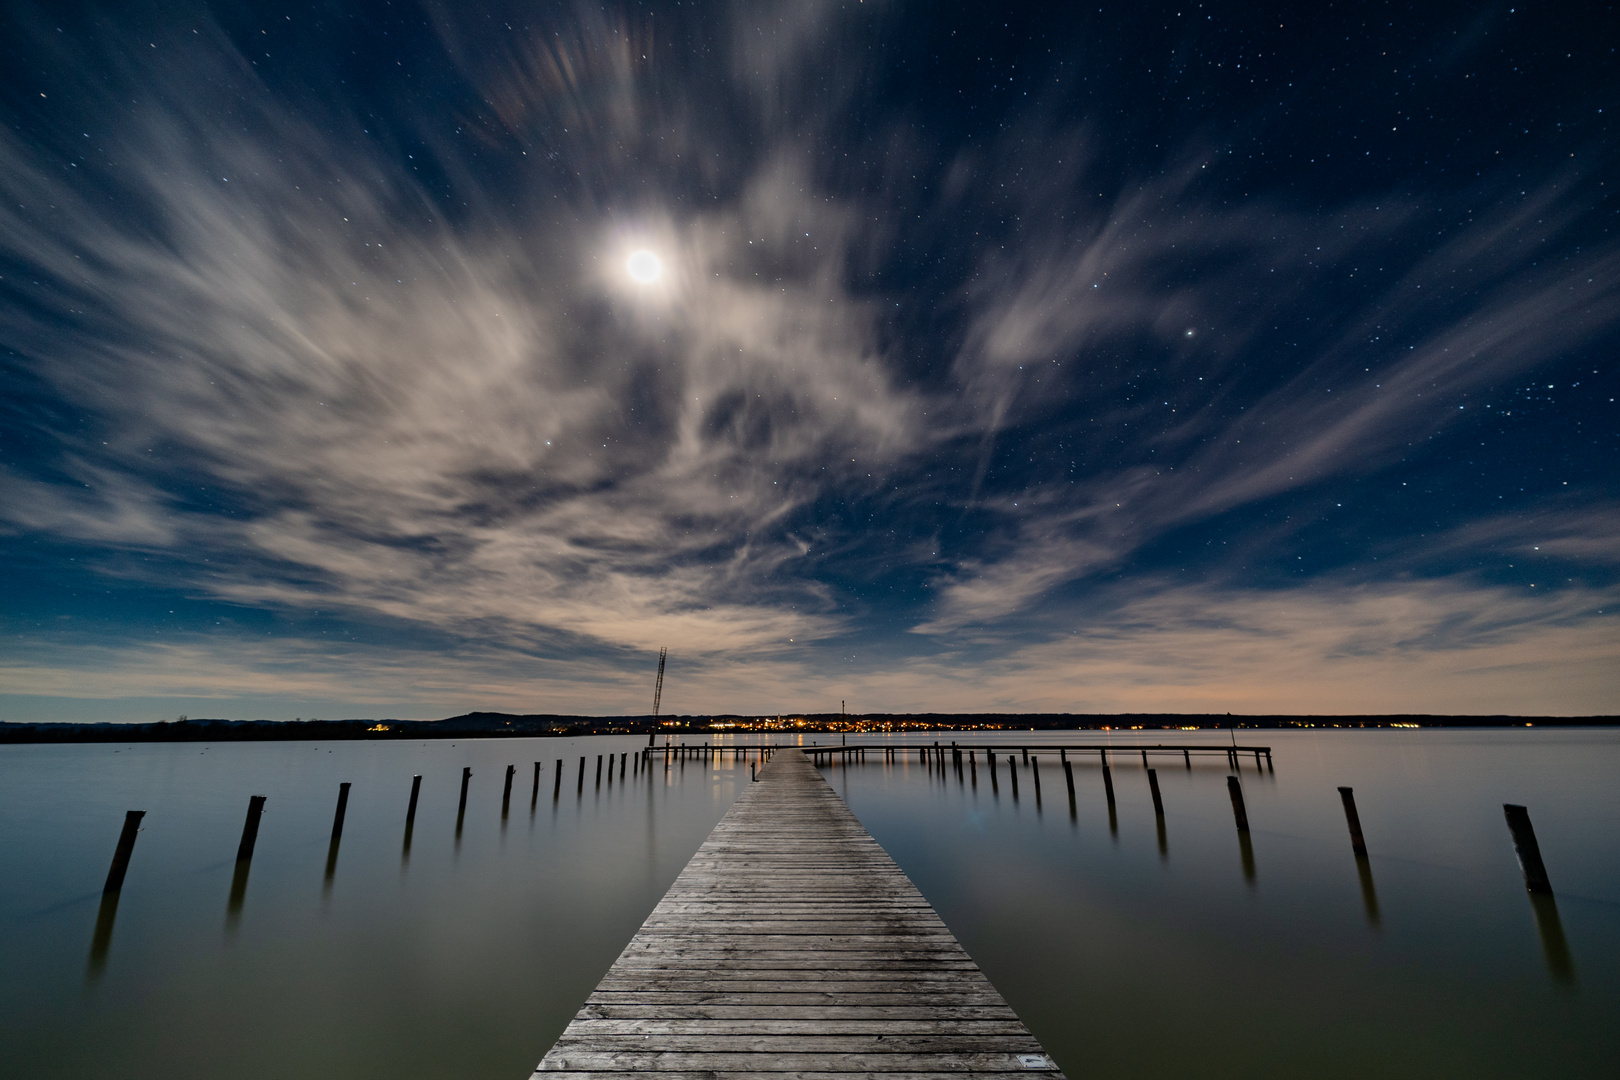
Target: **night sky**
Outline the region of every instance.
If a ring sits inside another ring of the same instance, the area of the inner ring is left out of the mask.
[[[3,5],[0,37],[0,720],[436,716],[468,711],[647,713],[659,646],[670,648],[666,713],[923,710],[1620,713],[1620,139],[1620,15],[1612,4],[676,3],[397,3]]]

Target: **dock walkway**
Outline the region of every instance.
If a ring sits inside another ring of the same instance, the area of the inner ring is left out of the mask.
[[[779,751],[723,817],[538,1067],[536,1080],[607,1073],[651,1073],[682,1080],[704,1078],[898,1076],[913,1080],[973,1073],[1063,1076],[925,900],[802,753]]]

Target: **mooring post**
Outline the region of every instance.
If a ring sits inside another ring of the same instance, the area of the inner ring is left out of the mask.
[[[1156,816],[1162,818],[1164,815],[1164,811],[1160,789],[1155,769],[1149,768],[1147,773],[1152,799]]]
[[[1075,789],[1071,764],[1064,760],[1063,765],[1068,793],[1072,802],[1075,796]]]
[[[1229,775],[1227,782],[1237,830],[1243,833],[1249,832],[1249,826],[1243,794],[1239,779],[1234,775]]]
[[[595,787],[599,789],[601,787],[602,773],[603,755],[598,754],[596,758],[595,783]]]
[[[464,767],[461,783],[456,830],[456,835],[458,839],[462,833],[467,796],[471,773],[470,767]]]
[[[751,782],[757,782],[757,762],[750,762],[751,778]]]
[[[104,895],[117,892],[121,889],[145,811],[126,811],[126,816],[104,887]]]
[[[1102,773],[1105,790],[1106,801],[1111,810],[1115,807],[1115,796],[1113,784],[1111,776],[1111,767],[1105,763],[1102,767]]]
[[[1020,748],[1022,755],[1024,764],[1028,766],[1029,760],[1028,747],[1022,747]]]
[[[341,782],[331,835],[331,839],[334,844],[340,839],[344,824],[346,813],[346,808],[351,786],[351,782]]]
[[[416,813],[421,782],[421,774],[413,775],[411,791],[408,803],[403,842],[402,860],[408,862],[414,828],[414,820]]]
[[[243,832],[237,855],[227,907],[227,930],[234,931],[245,900],[245,892],[260,821],[266,797],[261,795],[251,796]]]
[[[505,772],[502,802],[502,818],[504,819],[508,816],[511,793],[515,772],[515,765],[509,763]]]
[[[582,795],[583,789],[583,781],[586,765],[586,756],[582,755],[579,760],[578,777],[577,793]]]
[[[1041,787],[1038,766],[1038,757],[1032,757],[1029,759],[1033,779],[1037,804],[1041,802]]]
[[[560,786],[563,774],[563,759],[556,759],[554,782],[554,790],[553,794],[554,802],[556,802],[560,796]]]
[[[1018,794],[1017,759],[1015,755],[1007,754],[1009,772],[1011,780],[1013,797],[1016,801]]]
[[[621,751],[619,763],[619,778],[621,782],[625,779],[625,772],[627,764],[627,754]]]
[[[536,760],[533,764],[533,779],[531,801],[531,811],[537,805],[538,795],[540,787],[541,762]]]
[[[251,796],[237,856],[237,862],[250,861],[253,854],[264,805],[267,797],[262,795]]]
[[[346,805],[351,784],[343,781],[340,785],[340,792],[330,842],[324,877],[324,890],[329,891],[332,885],[336,868],[343,824],[346,812]]]
[[[1146,750],[1144,747],[1141,751],[1141,755],[1142,763],[1144,768],[1148,768],[1148,762]]]
[[[1338,788],[1347,822],[1354,854],[1359,857],[1366,857],[1367,851],[1352,788],[1344,785]]]
[[[1184,748],[1184,757],[1186,769],[1191,772],[1190,755],[1190,751]]]
[[[1504,812],[1520,865],[1527,890],[1533,894],[1553,895],[1553,891],[1544,865],[1537,840],[1525,805],[1504,804]]]

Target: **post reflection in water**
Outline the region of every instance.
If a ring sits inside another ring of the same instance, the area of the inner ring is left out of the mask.
[[[1376,929],[1380,926],[1380,910],[1369,859],[1366,854],[1357,854],[1355,858],[1366,917],[1369,924]]]
[[[112,890],[102,895],[97,918],[92,938],[87,974],[92,983],[99,979],[105,968],[107,960],[120,897],[120,890]]]
[[[252,859],[238,859],[235,864],[232,882],[228,898],[226,920],[227,933],[234,933],[239,925],[245,900],[245,896]]]
[[[1529,898],[1540,938],[1548,972],[1555,983],[1572,988],[1577,983],[1573,959],[1566,939],[1554,896],[1550,894],[1530,893]]]

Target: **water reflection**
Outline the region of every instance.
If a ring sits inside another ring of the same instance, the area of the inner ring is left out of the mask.
[[[1369,858],[1366,853],[1355,855],[1365,914],[1370,925],[1376,928],[1380,926],[1380,911]]]
[[[121,890],[103,892],[92,938],[88,967],[88,975],[92,983],[98,979],[105,969],[118,908]]]
[[[1555,982],[1566,987],[1573,987],[1576,982],[1574,963],[1564,932],[1555,899],[1550,893],[1530,893],[1529,896],[1549,973]]]

